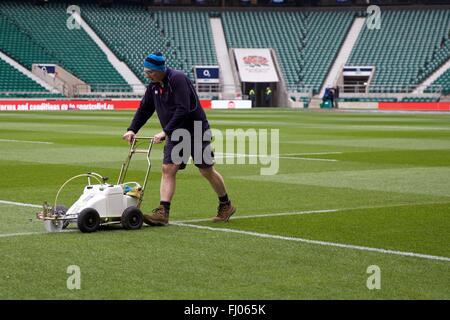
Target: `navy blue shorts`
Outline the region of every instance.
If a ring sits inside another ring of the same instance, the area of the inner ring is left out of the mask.
[[[212,148],[211,141],[206,141],[196,142],[191,138],[190,149],[188,149],[186,144],[184,145],[186,148],[182,147],[183,140],[179,141],[172,141],[170,137],[166,140],[164,148],[164,153],[163,164],[175,164],[180,165],[179,169],[184,170],[191,156],[195,165],[199,168],[206,168],[214,166],[214,154]]]

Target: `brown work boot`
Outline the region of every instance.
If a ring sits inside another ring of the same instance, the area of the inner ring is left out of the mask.
[[[219,222],[223,221],[227,222],[234,213],[235,213],[236,209],[236,208],[232,206],[231,202],[230,201],[226,203],[221,203],[219,204],[217,216],[213,218],[213,222]]]
[[[166,211],[164,207],[161,205],[160,206],[152,210],[152,214],[145,214],[143,215],[144,219],[144,221],[147,225],[156,226],[165,226],[168,224],[169,220],[169,215]]]

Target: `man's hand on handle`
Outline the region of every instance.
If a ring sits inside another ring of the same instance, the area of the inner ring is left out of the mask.
[[[164,140],[165,140],[166,136],[166,133],[163,131],[162,131],[159,133],[154,135],[153,143],[158,144]]]
[[[122,138],[125,140],[126,140],[131,144],[134,139],[135,135],[135,134],[132,130],[128,131],[124,134]]]
[[[166,137],[166,133],[163,131],[159,133],[154,135],[153,143],[158,144],[162,142]],[[128,141],[130,145],[134,139],[136,135],[133,131],[130,130],[125,133],[122,138],[127,141]]]

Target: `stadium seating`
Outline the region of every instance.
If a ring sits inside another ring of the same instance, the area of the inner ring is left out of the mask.
[[[0,47],[2,51],[30,70],[33,63],[59,63],[58,59],[54,56],[38,43],[28,34],[22,30],[9,19],[0,13]]]
[[[45,92],[46,89],[31,79],[20,72],[9,64],[4,61],[0,59],[0,72],[1,76],[0,87],[0,91],[20,91],[41,92]],[[18,87],[22,90],[17,90]]]
[[[193,80],[193,65],[218,65],[209,20],[212,16],[221,18],[227,44],[231,48],[274,48],[287,85],[293,87],[312,86],[314,95],[318,93],[346,36],[355,16],[362,16],[364,12],[356,10],[314,10],[282,11],[258,10],[209,12],[205,11],[185,11],[144,9],[140,6],[117,4],[107,8],[81,3],[81,16],[113,52],[145,83],[142,71],[142,61],[149,52],[160,51],[166,54],[169,66],[183,70]],[[37,6],[29,2],[0,1],[0,49],[30,70],[33,63],[57,63],[93,87],[95,91],[108,91],[94,84],[118,85],[130,92],[125,80],[114,68],[101,50],[83,29],[68,29],[67,5],[64,1]],[[371,29],[364,27],[346,64],[376,66],[371,85],[396,86],[409,86],[411,91],[450,58],[450,9],[389,9],[382,12],[381,29]],[[443,85],[445,94],[449,94],[449,70],[434,83]],[[380,98],[367,98],[371,100],[393,99],[382,97],[386,87],[373,92],[380,93]],[[27,89],[18,82],[18,91]]]
[[[94,5],[86,5],[81,7],[83,17],[101,38],[120,59],[127,63],[135,74],[143,81],[146,81],[142,74],[142,64],[145,57],[151,52],[160,51],[166,55],[170,67],[183,70],[193,79],[192,65],[218,65],[213,44],[207,12],[146,11],[137,6],[124,6],[116,5],[110,8],[100,8]]]
[[[437,102],[439,100],[438,98],[426,97],[406,97],[401,100],[403,102]]]
[[[355,13],[351,11],[334,12],[330,11],[324,12],[305,12],[248,11],[244,12],[225,12],[221,15],[228,46],[232,48],[272,48],[276,51],[282,71],[288,85],[304,84],[313,85],[313,93],[318,93],[334,60],[352,22]]]
[[[343,98],[338,98],[338,101],[343,102],[397,102],[398,100],[397,98],[389,97],[370,97],[366,98],[360,97],[341,97]]]
[[[156,11],[155,16],[162,29],[171,39],[171,45],[175,47],[177,53],[184,63],[183,68],[186,73],[193,79],[193,72],[192,67],[196,65],[218,65],[209,19],[208,12],[192,12],[162,11]]]
[[[87,83],[95,84],[102,83],[126,85],[125,81],[108,61],[106,56],[90,37],[81,29],[69,29],[66,24],[69,17],[66,11],[68,7],[63,3],[49,4],[42,6],[36,6],[29,3],[21,3],[6,1],[1,1],[0,6],[2,32],[0,37],[3,49],[5,43],[5,51],[12,57],[30,69],[33,62],[57,63]]]
[[[128,6],[115,6],[111,8],[100,8],[94,5],[81,5],[81,14],[83,18],[97,34],[116,55],[120,60],[124,61],[141,81],[145,81],[142,72],[142,62],[148,53],[155,50],[165,51],[166,44],[158,29],[154,20],[149,14],[140,7]]]
[[[450,69],[448,69],[437,79],[433,82],[433,85],[441,85],[442,87],[442,94],[445,95],[449,95],[450,93]]]
[[[427,77],[450,57],[449,25],[450,21],[450,10],[388,10],[381,13],[381,29],[374,29],[364,28],[357,41],[349,59],[347,65],[362,66],[366,65],[375,66],[375,71],[372,84],[379,85],[417,85]]]
[[[24,96],[21,92],[26,92],[25,97],[48,98],[55,98],[63,96],[58,94],[53,94],[49,92],[43,87],[33,80],[26,76],[6,62],[0,59],[0,73],[1,77],[0,86],[0,98],[16,98]]]

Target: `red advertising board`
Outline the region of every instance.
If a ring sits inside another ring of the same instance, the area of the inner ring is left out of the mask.
[[[116,110],[137,109],[139,106],[140,100],[42,100],[23,99],[19,100],[0,100],[0,111],[50,111],[73,110]],[[200,100],[201,104],[203,108],[211,108],[211,100]]]
[[[450,111],[450,102],[381,102],[377,105],[379,110],[397,110],[418,111]]]
[[[0,111],[45,111],[76,110],[105,110],[128,109],[136,109],[139,105],[139,100],[90,100],[41,100],[24,99],[20,100],[0,100]]]

